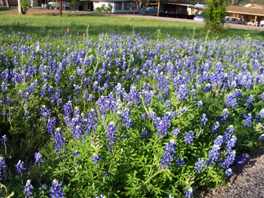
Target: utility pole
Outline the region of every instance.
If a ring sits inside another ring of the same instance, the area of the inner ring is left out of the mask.
[[[157,4],[158,2],[157,7],[157,16],[161,15],[160,14],[160,0],[156,0],[158,1]]]
[[[17,6],[18,10],[18,13],[21,14],[22,14],[21,4],[21,0],[18,0],[18,8]]]

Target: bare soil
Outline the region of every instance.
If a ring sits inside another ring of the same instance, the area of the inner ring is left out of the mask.
[[[248,163],[241,169],[236,170],[237,172],[231,179],[229,184],[226,186],[214,189],[210,191],[206,194],[201,197],[206,198],[264,198],[264,148],[256,153],[254,158],[250,159]]]

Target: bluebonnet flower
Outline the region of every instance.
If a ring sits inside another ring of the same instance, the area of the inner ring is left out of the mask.
[[[231,124],[225,131],[223,136],[224,138],[224,142],[227,142],[232,136],[235,130],[233,126]]]
[[[193,196],[193,191],[192,187],[189,187],[185,189],[184,192],[184,197],[187,198],[192,198]]]
[[[221,119],[222,121],[226,121],[229,116],[229,112],[228,109],[224,108],[226,109],[223,109],[223,114],[222,112]]]
[[[227,177],[231,177],[233,174],[233,172],[231,168],[229,168],[225,170],[225,174]]]
[[[203,105],[203,103],[200,99],[197,103],[197,105],[200,109]]]
[[[23,171],[25,171],[24,162],[20,160],[19,160],[16,165],[16,170],[18,174],[22,174]]]
[[[214,145],[218,145],[220,148],[224,142],[224,139],[222,135],[220,135],[218,136],[217,137],[214,141]]]
[[[64,198],[64,194],[62,186],[62,184],[57,181],[59,180],[54,179],[52,182],[52,187],[51,185],[50,192],[51,198]]]
[[[206,166],[206,160],[202,159],[198,159],[195,164],[194,167],[196,173],[201,173],[204,169]]]
[[[94,164],[98,164],[96,163],[101,159],[99,155],[97,154],[93,154],[91,158],[91,159]]]
[[[121,115],[122,121],[125,127],[127,128],[131,127],[132,123],[132,121],[130,117],[130,114],[129,109],[125,109],[125,110],[121,112]]]
[[[251,127],[252,125],[252,119],[253,119],[251,114],[246,115],[244,116],[243,125],[246,127]]]
[[[101,113],[101,114],[105,115],[108,111],[110,111],[114,112],[116,110],[117,106],[116,101],[112,95],[111,93],[110,95],[106,96],[102,96],[96,101],[98,102],[96,102],[99,107],[99,109]]]
[[[193,131],[189,131],[185,133],[184,136],[184,142],[187,144],[192,144],[194,137],[194,132]]]
[[[226,146],[227,150],[230,151],[235,147],[237,140],[236,136],[232,135],[232,136],[228,141],[227,139]]]
[[[55,131],[53,138],[54,138],[55,144],[55,149],[57,152],[61,150],[63,147],[65,143],[64,137],[63,136],[61,132],[61,129],[59,128],[58,127]]]
[[[226,99],[225,103],[227,107],[235,108],[237,105],[238,104],[237,101],[236,97],[232,94],[234,93],[229,94],[226,98]]]
[[[264,108],[262,108],[259,113],[260,118],[262,118],[263,120],[264,116]]]
[[[212,132],[216,133],[219,129],[220,128],[220,124],[217,120],[213,125],[212,128]]]
[[[162,75],[158,75],[157,80],[158,88],[163,94],[168,95],[169,91],[169,81],[166,77]]]
[[[33,187],[31,183],[31,180],[27,180],[26,183],[26,185],[24,187],[24,192],[25,198],[29,198],[33,197]]]
[[[143,90],[142,94],[144,98],[144,102],[147,106],[148,105],[151,103],[153,95],[154,95],[153,92],[154,91],[148,90]]]
[[[129,95],[129,99],[130,101],[128,102],[131,102],[135,104],[139,104],[140,102],[140,96],[138,92],[137,91],[135,86],[131,86],[130,89]]]
[[[208,121],[208,119],[205,113],[203,113],[200,120],[202,125],[205,126]]]
[[[110,146],[110,147],[115,143],[116,137],[116,127],[114,122],[110,122],[107,129],[107,136],[108,142]]]
[[[150,135],[149,131],[145,130],[143,130],[141,134],[141,138],[148,138]]]
[[[226,169],[230,167],[234,162],[235,160],[236,154],[235,150],[233,150],[229,151],[226,155],[226,157],[222,163],[222,167]]]
[[[2,82],[1,87],[2,92],[6,92],[8,89],[8,84],[6,82]]]
[[[7,166],[5,160],[1,155],[0,158],[0,181],[4,180],[4,179],[6,175],[6,170]]]
[[[41,116],[45,117],[43,118],[48,118],[49,117],[51,113],[49,109],[44,105],[42,105],[40,109],[40,112]]]
[[[168,130],[171,124],[171,117],[168,115],[163,116],[162,118],[155,116],[153,118],[154,124],[157,130],[159,135],[164,136],[168,134]]]
[[[210,149],[212,150],[209,150],[208,157],[208,164],[212,164],[218,161],[220,156],[220,151],[221,147],[218,145],[212,145],[214,146]]]
[[[35,152],[34,155],[34,163],[38,165],[42,163],[43,162],[42,155],[39,151],[37,152]]]
[[[260,93],[260,96],[259,96],[262,101],[264,101],[264,91],[261,95]]]
[[[72,130],[73,137],[76,139],[79,139],[82,135],[82,129],[80,125],[78,125],[74,126],[74,128]]]
[[[78,150],[74,150],[76,151],[73,151],[73,156],[75,157],[79,157],[80,156],[80,152]]]
[[[95,130],[97,125],[97,114],[95,110],[93,109],[91,109],[87,114],[86,119],[88,120],[85,123],[85,129],[86,133],[88,133],[92,130]]]
[[[236,164],[240,166],[242,166],[247,163],[250,158],[249,154],[245,153],[242,154],[236,158]]]
[[[248,97],[246,101],[246,106],[249,107],[253,105],[254,100],[254,96],[252,95],[248,96]]]
[[[47,130],[49,134],[52,134],[54,129],[57,122],[57,121],[55,117],[52,117],[48,119],[47,126]]]
[[[212,89],[212,84],[211,83],[207,83],[203,89],[204,92],[207,93],[211,91]]]
[[[1,139],[1,143],[5,145],[7,142],[7,136],[4,134]]]
[[[64,115],[64,116],[68,116],[67,117],[71,115],[73,111],[73,108],[72,103],[73,102],[69,101],[67,103],[63,105]]]
[[[164,152],[160,163],[163,168],[166,168],[170,166],[173,160],[176,153],[176,144],[174,140],[170,140],[169,142],[165,144]]]
[[[176,138],[180,132],[180,129],[179,128],[175,128],[172,132],[172,133]]]
[[[177,92],[177,96],[179,100],[186,100],[188,98],[189,94],[189,88],[188,90],[187,85],[183,84],[184,85],[180,85],[178,91]]]
[[[185,160],[183,159],[176,159],[176,165],[179,166],[184,166],[185,164]]]

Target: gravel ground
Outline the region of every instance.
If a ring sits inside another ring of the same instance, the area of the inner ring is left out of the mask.
[[[204,196],[201,197],[206,198],[264,198],[264,150],[260,150],[256,155],[254,159],[253,157],[245,166],[242,170],[236,170],[239,172],[231,178],[230,182],[227,186],[218,188],[213,190],[209,192]]]

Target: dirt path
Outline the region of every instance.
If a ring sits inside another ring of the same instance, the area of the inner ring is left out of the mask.
[[[210,192],[205,196],[202,197],[205,198],[264,198],[264,150],[260,150],[258,154],[258,157],[251,159],[245,166],[238,175],[232,176],[231,181],[228,186],[223,187],[215,189]]]

